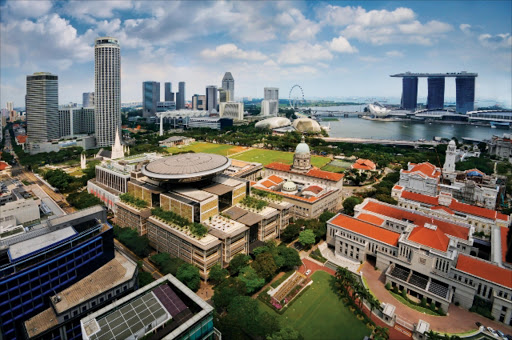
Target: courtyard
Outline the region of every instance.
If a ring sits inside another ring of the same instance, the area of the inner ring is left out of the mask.
[[[370,335],[371,331],[363,322],[358,320],[354,314],[349,310],[332,290],[330,286],[331,275],[323,271],[316,271],[312,276],[313,284],[287,308],[287,310],[281,315],[276,312],[259,300],[260,308],[278,319],[282,326],[287,325],[297,330],[303,335],[305,340],[322,339],[328,340],[335,339],[345,339],[349,340],[362,339],[366,336]]]

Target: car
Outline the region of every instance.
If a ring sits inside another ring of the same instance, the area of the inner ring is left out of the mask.
[[[487,331],[493,334],[495,333],[495,330],[492,328],[490,327],[485,328],[487,329]]]
[[[505,339],[505,334],[499,330],[497,330],[495,331],[498,336],[503,339]]]
[[[305,273],[306,277],[307,276],[311,274],[311,270],[309,268]]]

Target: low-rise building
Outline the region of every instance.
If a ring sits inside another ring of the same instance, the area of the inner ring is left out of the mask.
[[[219,105],[219,116],[222,118],[230,118],[236,121],[242,121],[244,118],[244,104],[240,102],[231,102],[227,101],[229,102],[220,102]]]
[[[377,169],[375,163],[370,160],[366,159],[364,159],[358,158],[354,164],[352,164],[351,168],[360,171],[358,172],[367,171],[376,171]]]
[[[81,327],[83,340],[116,339],[139,339],[143,338],[166,339],[221,339],[221,333],[213,327],[213,308],[173,276],[169,274],[157,280],[103,308],[81,319]]]
[[[229,118],[215,117],[189,117],[187,128],[207,128],[219,130],[222,130],[228,127],[233,126],[233,119]]]
[[[136,229],[139,235],[145,235],[147,232],[147,220],[151,214],[151,210],[148,208],[138,208],[137,206],[121,201],[119,201],[115,203],[116,205],[116,217],[116,224],[121,227],[124,228]]]
[[[241,178],[252,181],[255,181],[261,178],[263,170],[263,167],[261,163],[253,162],[247,162],[234,159],[231,159],[231,166],[225,170],[224,174],[228,175],[228,176]]]
[[[182,136],[172,136],[158,143],[162,147],[172,147],[185,146],[195,142],[195,139],[193,138]]]
[[[488,143],[489,153],[501,159],[505,159],[512,163],[512,137],[509,133],[507,134],[503,134],[503,137],[493,136],[490,142]]]

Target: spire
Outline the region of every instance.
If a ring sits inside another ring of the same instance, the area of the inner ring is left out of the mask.
[[[119,128],[117,126],[116,129],[115,142],[112,148],[111,159],[125,158],[124,157],[124,150],[120,140]]]

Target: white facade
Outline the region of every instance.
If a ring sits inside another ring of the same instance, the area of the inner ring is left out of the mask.
[[[265,87],[264,90],[264,99],[267,100],[279,100],[279,88],[271,87]]]
[[[221,102],[219,105],[219,116],[225,118],[232,118],[232,119],[240,121],[244,119],[243,112],[244,114],[244,104],[239,102]]]
[[[117,39],[110,37],[103,37],[95,39],[95,128],[97,147],[108,147],[114,144],[116,130],[121,128],[121,68],[120,47]]]
[[[50,140],[59,138],[59,125],[58,98],[58,76],[45,72],[40,72],[27,76],[26,83],[26,101],[27,123],[27,134],[29,143],[46,142]]]
[[[278,100],[268,100],[266,99],[261,101],[261,115],[266,116],[277,116],[278,114],[279,105]]]

